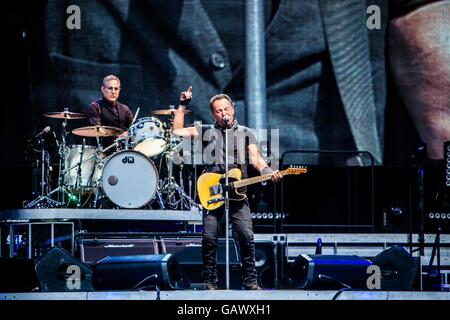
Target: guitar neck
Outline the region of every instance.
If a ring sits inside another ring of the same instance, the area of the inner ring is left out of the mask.
[[[253,184],[271,179],[272,175],[271,173],[260,176],[258,176],[242,180],[239,180],[232,183],[233,188],[238,188]],[[286,175],[286,174],[288,170],[283,170],[279,172],[282,176]]]

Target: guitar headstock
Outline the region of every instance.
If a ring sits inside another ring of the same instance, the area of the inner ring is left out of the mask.
[[[287,170],[287,174],[298,175],[298,174],[307,173],[307,166],[290,166]]]

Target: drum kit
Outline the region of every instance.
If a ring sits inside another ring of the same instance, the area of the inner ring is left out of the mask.
[[[187,195],[183,186],[183,163],[179,164],[179,185],[174,177],[173,168],[173,158],[174,152],[182,143],[181,138],[173,137],[171,133],[175,109],[171,105],[170,109],[154,110],[153,115],[171,116],[168,122],[162,122],[156,117],[144,117],[136,120],[136,116],[125,135],[120,128],[108,126],[90,126],[73,129],[71,133],[76,136],[83,138],[83,144],[67,144],[67,121],[87,118],[84,114],[71,112],[67,108],[62,112],[52,112],[44,114],[45,117],[62,120],[62,132],[60,142],[57,141],[59,160],[58,186],[51,191],[43,187],[48,185],[46,170],[50,165],[43,146],[39,149],[42,153],[41,191],[40,196],[24,205],[25,208],[41,208],[70,207],[95,208],[152,208],[156,202],[159,209],[188,210],[202,208],[190,197],[191,189]],[[158,161],[166,166],[167,178],[160,178],[161,165],[159,171],[154,163]],[[85,138],[96,138],[96,145],[85,145]],[[103,148],[102,138],[108,138],[115,142]]]

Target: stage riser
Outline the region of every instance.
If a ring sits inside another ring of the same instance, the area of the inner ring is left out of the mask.
[[[439,167],[427,168],[425,174],[423,218],[419,208],[417,172],[416,167],[401,167],[375,166],[373,172],[373,190],[372,183],[371,168],[346,166],[340,167],[329,167],[313,166],[306,175],[286,177],[282,183],[275,184],[269,183],[265,185],[256,184],[249,187],[249,199],[253,213],[260,218],[253,219],[256,232],[297,233],[324,231],[329,233],[346,232],[375,232],[396,233],[419,232],[422,217],[425,232],[434,233],[439,226],[447,233],[450,229],[450,208],[448,188],[439,188],[443,181],[443,170]],[[21,168],[4,168],[1,172],[8,185],[3,194],[0,210],[23,212],[17,209],[23,207],[23,201],[32,199],[32,170],[31,166]],[[103,219],[101,211],[91,211],[80,214],[87,218]],[[202,217],[184,218],[183,215],[168,214],[166,219],[170,220],[177,219],[193,221]],[[280,212],[285,215],[285,219],[262,219],[263,213],[275,215]],[[445,219],[429,218],[429,213],[446,213]],[[402,211],[398,217],[393,213],[393,206]],[[140,219],[139,215],[131,215],[129,219]],[[167,210],[144,210],[150,212],[158,212]],[[0,211],[0,217],[8,214],[4,211]],[[48,211],[43,208],[40,214]],[[19,215],[21,220],[27,217]],[[120,215],[123,210],[116,210]],[[348,228],[340,227],[349,224]]]

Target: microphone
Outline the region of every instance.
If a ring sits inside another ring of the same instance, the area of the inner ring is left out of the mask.
[[[228,116],[225,115],[223,118],[223,122],[226,124],[228,124],[229,120]]]
[[[48,133],[51,129],[51,127],[50,126],[46,126],[43,130],[34,136],[34,138],[38,138],[42,135]]]

